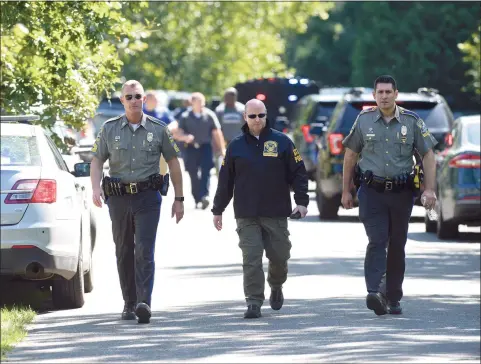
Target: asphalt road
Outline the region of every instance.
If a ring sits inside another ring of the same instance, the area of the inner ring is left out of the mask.
[[[139,325],[134,321],[120,321],[123,305],[115,262],[114,247],[107,208],[96,209],[98,230],[97,245],[94,254],[95,290],[86,296],[86,306],[77,310],[54,311],[47,307],[29,328],[29,336],[6,357],[9,362],[49,363],[102,362],[408,362],[480,362],[480,229],[461,227],[462,233],[458,240],[442,242],[433,234],[425,233],[421,209],[415,208],[407,242],[407,271],[404,285],[403,316],[378,316],[365,308],[365,288],[363,274],[363,260],[367,240],[363,227],[357,219],[357,210],[341,211],[341,218],[335,222],[319,222],[313,198],[306,219],[289,223],[292,245],[289,277],[284,287],[285,303],[281,311],[272,311],[267,301],[263,308],[263,317],[257,321],[242,319],[245,308],[243,293],[241,258],[231,204],[224,217],[224,231],[218,232],[213,228],[211,212],[194,210],[192,201],[187,198],[185,219],[178,225],[169,217],[173,196],[172,191],[164,201],[156,248],[156,273],[152,305],[153,315],[150,325]],[[189,196],[189,183],[185,182],[185,195]],[[213,195],[216,184],[215,177],[211,185]],[[270,290],[266,284],[266,298]]]

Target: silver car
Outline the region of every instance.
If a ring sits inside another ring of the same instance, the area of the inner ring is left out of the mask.
[[[85,189],[79,182],[76,176],[85,176],[89,174],[89,165],[84,163],[76,165],[74,174],[70,172],[56,146],[41,127],[28,124],[36,117],[28,116],[1,116],[1,261],[0,272],[2,276],[17,277],[28,280],[40,280],[46,285],[51,285],[53,305],[58,308],[78,308],[84,305],[84,292],[89,292],[93,289],[92,278],[92,254],[93,246],[90,235],[90,212]]]

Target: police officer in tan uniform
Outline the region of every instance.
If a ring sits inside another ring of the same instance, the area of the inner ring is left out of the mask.
[[[165,123],[143,113],[142,108],[146,98],[143,87],[139,82],[132,80],[123,85],[120,99],[125,109],[125,114],[107,121],[103,124],[92,150],[94,157],[91,163],[91,178],[93,193],[93,201],[96,206],[102,207],[101,195],[108,206],[112,224],[113,239],[116,245],[117,266],[124,303],[122,318],[128,320],[138,318],[138,323],[149,323],[151,315],[151,298],[155,273],[154,250],[162,198],[156,181],[164,178],[159,176],[159,161],[162,154],[168,164],[175,193],[175,200],[172,207],[172,216],[176,216],[177,224],[182,218],[184,213],[181,169],[177,158],[179,151]],[[101,191],[101,183],[103,164],[108,158],[111,178],[107,184],[112,188]],[[114,195],[104,195],[110,189]]]
[[[403,295],[402,286],[405,270],[405,246],[407,239],[408,227],[415,197],[413,190],[413,155],[416,149],[422,157],[425,180],[425,188],[422,198],[427,209],[433,208],[436,202],[435,187],[435,157],[432,149],[437,143],[420,117],[413,112],[397,106],[395,102],[398,93],[395,79],[390,76],[380,76],[375,81],[373,95],[378,106],[362,111],[357,118],[348,136],[344,139],[343,144],[346,148],[344,159],[342,205],[347,209],[354,207],[350,189],[358,156],[361,182],[358,192],[359,206],[359,217],[365,228],[369,241],[366,252],[364,270],[368,294],[366,300],[367,307],[378,315],[403,313],[399,302]]]

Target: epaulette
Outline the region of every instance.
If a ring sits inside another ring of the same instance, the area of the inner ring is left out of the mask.
[[[167,124],[160,120],[152,116],[148,115],[146,115],[146,119],[147,119],[152,122],[165,127]]]
[[[404,115],[408,115],[413,117],[417,120],[421,119],[420,118],[420,116],[414,112],[403,108],[401,107],[399,107],[399,109],[400,113]]]
[[[121,115],[107,120],[104,122],[104,124],[119,120],[121,119],[123,115]]]
[[[373,106],[373,107],[365,109],[360,112],[360,114],[362,114],[375,111],[377,110],[377,106]]]

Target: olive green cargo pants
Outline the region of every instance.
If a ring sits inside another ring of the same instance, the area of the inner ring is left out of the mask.
[[[260,217],[258,218],[237,218],[237,230],[239,237],[239,247],[241,248],[243,256],[243,275],[244,291],[247,304],[257,304],[261,306],[264,300],[265,279],[262,262],[264,249],[269,260],[267,281],[271,288],[281,288],[287,278],[288,268],[287,262],[290,257],[291,243],[289,239],[288,223],[287,218],[274,218]]]

